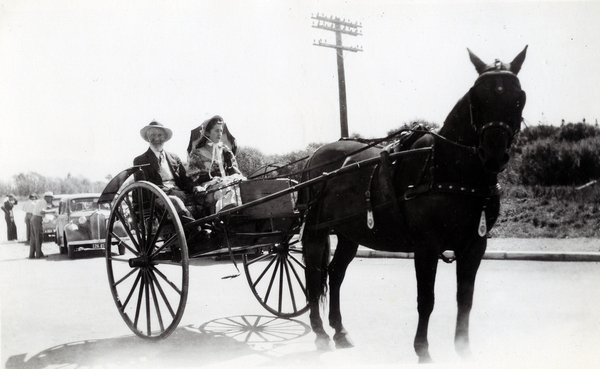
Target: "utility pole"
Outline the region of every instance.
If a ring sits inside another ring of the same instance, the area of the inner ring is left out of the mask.
[[[356,22],[351,22],[345,19],[342,20],[336,17],[327,17],[317,12],[316,16],[311,15],[312,19],[317,20],[317,25],[313,23],[312,27],[322,29],[329,31],[335,32],[336,44],[331,44],[321,39],[313,41],[313,45],[332,48],[336,49],[337,59],[339,93],[340,111],[341,137],[348,137],[348,120],[346,96],[345,75],[343,59],[343,50],[354,52],[363,51],[361,47],[351,47],[343,46],[342,41],[342,34],[346,34],[354,36],[359,36],[363,34],[360,29],[362,25]]]

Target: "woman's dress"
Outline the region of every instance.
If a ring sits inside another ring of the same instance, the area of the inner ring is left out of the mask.
[[[229,148],[225,144],[208,142],[207,145],[195,149],[189,154],[187,175],[194,183],[195,192],[200,194],[203,199],[203,206],[210,209],[210,213],[216,213],[223,209],[236,206],[241,205],[241,198],[239,192],[239,188],[236,184],[245,178],[238,169],[235,157]]]

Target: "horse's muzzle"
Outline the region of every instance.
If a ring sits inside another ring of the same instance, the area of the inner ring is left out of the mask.
[[[485,170],[491,173],[497,173],[501,172],[506,169],[506,167],[510,159],[509,153],[505,150],[495,155],[488,152],[482,147],[478,147],[478,154]]]

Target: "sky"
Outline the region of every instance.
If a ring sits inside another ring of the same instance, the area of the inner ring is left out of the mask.
[[[82,176],[97,181],[131,166],[133,159],[149,147],[139,134],[140,129],[155,119],[173,130],[174,136],[164,147],[186,161],[186,150],[191,130],[215,114],[221,115],[241,146],[254,147],[266,154],[282,154],[306,148],[309,143],[331,142],[340,138],[340,127],[336,55],[334,49],[312,45],[320,39],[335,43],[334,33],[312,27],[316,13],[360,23],[362,36],[343,36],[343,45],[363,47],[361,52],[344,52],[349,132],[366,137],[380,137],[407,122],[420,119],[441,124],[459,98],[463,97],[478,76],[468,57],[467,47],[488,64],[497,58],[508,63],[528,44],[527,56],[519,76],[528,99],[523,113],[527,125],[582,121],[595,123],[600,117],[600,1],[575,2],[533,1],[411,1],[365,0],[355,1],[293,0],[149,1],[120,0],[84,1],[0,0],[0,156],[0,180],[8,180],[20,173],[35,172],[49,177]]]

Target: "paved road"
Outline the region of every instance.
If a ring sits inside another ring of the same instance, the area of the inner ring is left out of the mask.
[[[356,344],[355,348],[322,353],[315,350],[306,314],[290,321],[272,318],[255,300],[243,276],[228,281],[220,278],[236,271],[228,261],[194,260],[190,269],[190,294],[185,313],[179,327],[171,337],[156,343],[148,342],[133,335],[120,317],[110,295],[103,256],[97,253],[85,253],[74,261],[58,254],[56,247],[48,243],[43,246],[50,257],[44,260],[27,260],[27,247],[21,244],[3,243],[0,248],[2,364],[10,368],[81,367],[107,368],[228,367],[362,367],[409,366],[416,363],[412,342],[417,320],[413,260],[407,259],[357,258],[351,266],[342,292],[344,321]],[[474,356],[472,367],[575,368],[596,368],[600,355],[600,262],[553,262],[484,260],[478,277],[471,333]],[[456,312],[454,266],[440,263],[436,291],[436,307],[430,324],[430,347],[437,367],[462,367],[465,363],[455,354],[452,343]],[[224,322],[237,327],[225,335],[218,329]]]

